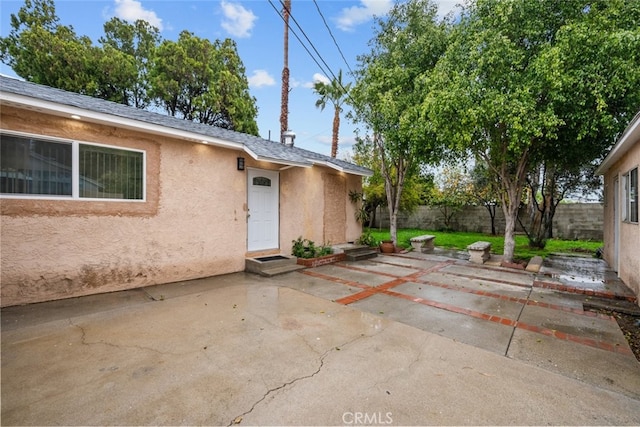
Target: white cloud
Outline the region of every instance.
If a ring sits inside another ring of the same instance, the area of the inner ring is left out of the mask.
[[[248,82],[250,87],[255,87],[257,88],[265,86],[271,86],[275,85],[275,79],[265,70],[258,70],[254,70],[253,75],[248,78]]]
[[[318,73],[314,73],[312,80],[301,84],[301,86],[305,88],[312,89],[314,88],[316,82],[322,82],[326,84],[330,83],[330,81],[327,77],[322,74]]]
[[[360,0],[361,4],[357,6],[353,6],[342,10],[339,16],[335,19],[337,27],[344,31],[354,31],[355,27],[370,20],[375,16],[379,17],[387,14],[393,5],[393,0]],[[438,7],[438,15],[441,19],[450,12],[459,13],[460,9],[459,5],[464,0],[436,0]]]
[[[361,5],[349,7],[342,10],[340,15],[336,19],[336,23],[338,28],[344,31],[353,31],[354,27],[370,20],[375,16],[380,16],[384,15],[393,7],[393,0],[361,0]]]
[[[331,82],[329,78],[324,75],[319,73],[315,73],[313,76],[313,81],[314,83],[319,82],[321,82],[325,84],[329,84]]]
[[[221,24],[222,28],[232,35],[241,38],[245,38],[250,36],[257,17],[251,10],[246,9],[241,5],[223,1],[221,3],[222,12],[224,17]]]
[[[115,12],[116,16],[129,22],[134,22],[137,20],[143,20],[162,31],[163,27],[162,19],[158,17],[154,11],[144,9],[139,1],[131,0],[115,0]]]

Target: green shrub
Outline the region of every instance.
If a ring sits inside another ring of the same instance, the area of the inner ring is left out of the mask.
[[[357,240],[356,239],[356,244],[370,246],[368,247],[373,247],[378,246],[379,242],[376,239],[372,234],[370,230],[365,230]]]
[[[292,249],[292,255],[301,258],[309,259],[310,258],[316,258],[322,256],[328,255],[333,253],[333,249],[329,245],[316,246],[314,242],[308,239],[304,239],[303,240],[301,236],[297,239],[292,241],[293,244]]]

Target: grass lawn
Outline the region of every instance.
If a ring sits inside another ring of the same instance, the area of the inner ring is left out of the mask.
[[[435,246],[443,248],[465,250],[467,246],[477,241],[487,241],[492,243],[492,253],[502,254],[504,246],[504,236],[493,236],[481,233],[459,232],[443,232],[415,229],[399,229],[397,246],[406,248],[410,248],[410,238],[426,234],[435,235]],[[602,241],[565,240],[555,239],[550,239],[544,249],[529,248],[527,236],[517,234],[516,238],[515,259],[528,260],[537,255],[544,257],[552,253],[564,253],[579,254],[588,257],[594,256],[597,249],[603,245]],[[371,234],[378,242],[390,238],[390,232],[385,230],[370,229]]]

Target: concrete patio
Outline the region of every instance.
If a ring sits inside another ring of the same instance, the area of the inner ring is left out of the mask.
[[[533,273],[485,265],[479,266],[460,259],[412,252],[407,254],[381,255],[369,261],[338,263],[267,278],[243,273],[101,295],[2,309],[2,425],[423,425],[640,425],[640,368],[613,317],[583,310],[584,299],[596,297],[594,291],[569,292],[557,271]],[[608,283],[611,298],[625,298],[624,289]]]

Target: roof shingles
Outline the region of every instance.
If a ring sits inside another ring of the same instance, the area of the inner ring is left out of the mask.
[[[0,75],[0,93],[7,93],[24,97],[37,101],[72,107],[99,114],[109,118],[114,122],[125,119],[185,132],[193,134],[194,138],[201,137],[209,137],[237,144],[260,160],[303,166],[310,166],[315,163],[321,163],[347,173],[365,176],[372,176],[372,170],[348,162],[296,147],[291,147],[251,135],[181,119],[104,100],[20,80]]]

